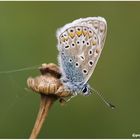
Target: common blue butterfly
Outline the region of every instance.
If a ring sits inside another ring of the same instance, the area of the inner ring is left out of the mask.
[[[58,59],[60,67],[62,74],[62,79],[61,77],[62,83],[63,83],[65,88],[64,90],[70,91],[73,95],[81,94],[85,95],[89,95],[91,93],[91,89],[88,83],[87,83],[91,76],[94,70],[103,49],[107,32],[107,24],[105,19],[101,17],[88,17],[86,18],[81,18],[72,22],[72,23],[67,24],[63,27],[59,29],[58,28],[57,35],[58,43],[57,47],[59,52]]]

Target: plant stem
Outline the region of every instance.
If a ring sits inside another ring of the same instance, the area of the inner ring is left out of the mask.
[[[36,121],[34,127],[30,136],[30,139],[34,139],[37,138],[40,131],[45,120],[48,115],[49,110],[54,102],[56,99],[57,101],[57,97],[55,96],[51,96],[47,95],[49,96],[41,94],[41,99],[40,106]]]

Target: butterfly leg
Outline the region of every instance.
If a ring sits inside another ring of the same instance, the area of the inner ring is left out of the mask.
[[[71,96],[69,97],[71,98],[66,97],[69,99],[64,98],[60,98],[60,100],[59,100],[62,105],[63,105],[68,102],[77,95],[75,94]]]

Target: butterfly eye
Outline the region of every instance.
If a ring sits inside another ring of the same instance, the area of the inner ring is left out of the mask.
[[[93,66],[93,61],[91,60],[88,62],[89,66]]]
[[[88,92],[88,90],[86,86],[82,89],[82,91],[84,94]]]
[[[86,74],[89,72],[85,69],[83,69],[83,73]]]

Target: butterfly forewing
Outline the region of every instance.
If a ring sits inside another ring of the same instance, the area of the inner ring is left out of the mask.
[[[66,25],[59,30],[58,31],[57,35],[58,41],[59,56],[59,60],[61,64],[61,68],[65,76],[72,82],[82,82],[86,83],[88,81],[92,74],[102,51],[106,35],[107,27],[106,22],[103,18],[99,17],[95,18],[94,17],[92,18],[88,18],[76,20],[75,21],[71,23]]]

